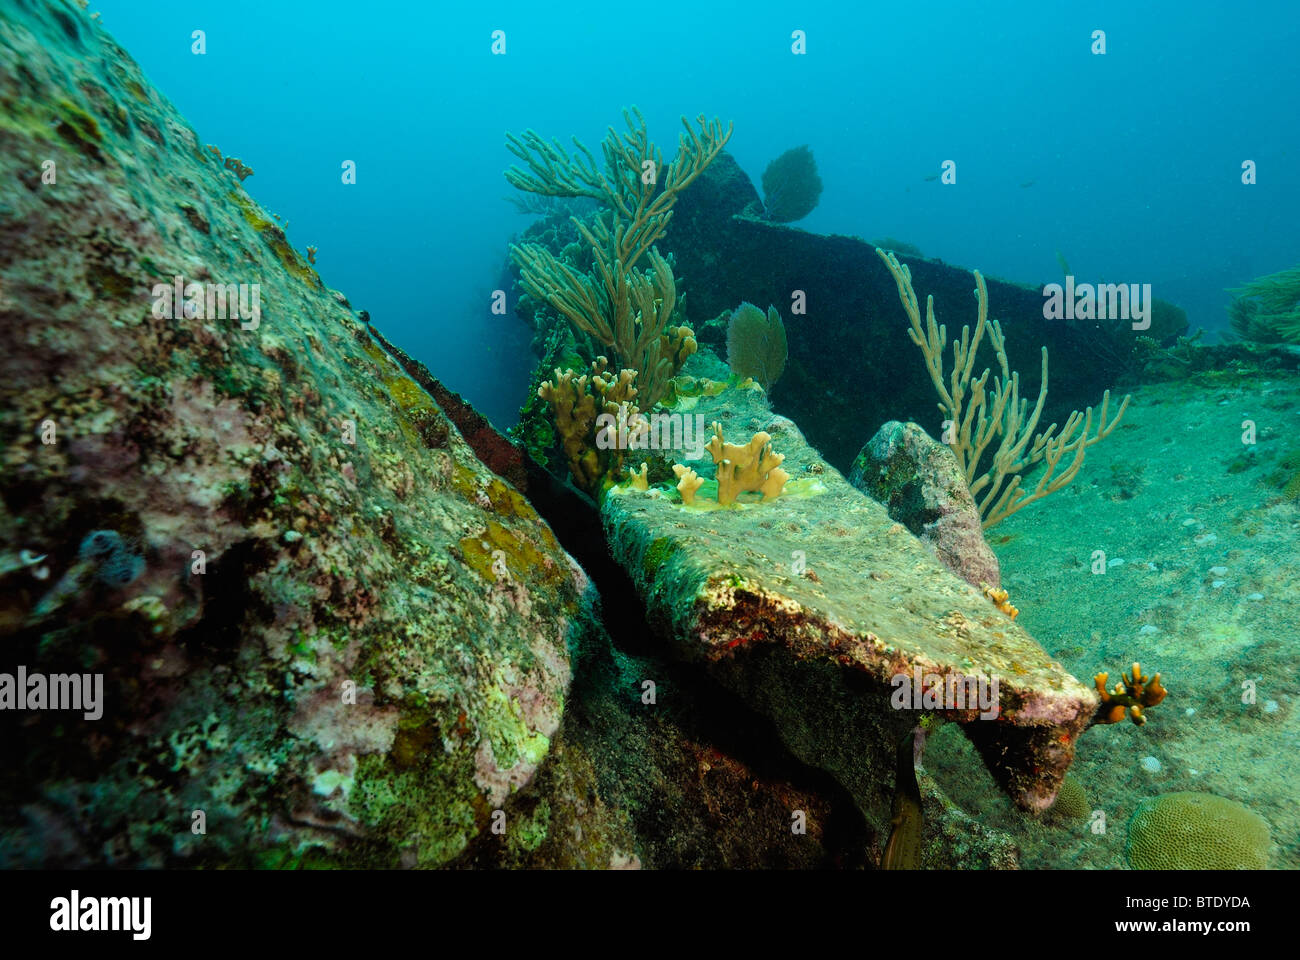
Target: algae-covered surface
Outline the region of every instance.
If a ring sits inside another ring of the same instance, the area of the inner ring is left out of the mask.
[[[499,807],[529,783],[547,756],[564,709],[591,584],[526,500],[487,469],[433,400],[376,343],[343,294],[329,291],[268,214],[93,20],[80,24],[55,6],[32,4],[22,18],[0,17],[0,177],[7,187],[0,213],[0,675],[95,670],[103,692],[102,717],[77,726],[52,710],[0,703],[0,867],[440,866],[461,855]],[[237,286],[266,308],[231,316],[212,288]],[[173,284],[194,300],[163,299]]]
[[[831,774],[847,789],[882,842],[888,830],[897,743],[919,719],[891,701],[898,679],[916,671],[944,676],[973,674],[992,679],[999,702],[991,712],[948,711],[983,755],[968,762],[989,770],[1023,809],[1042,809],[1053,801],[1076,740],[1094,715],[1098,700],[990,599],[946,569],[919,540],[818,457],[792,422],[771,414],[762,393],[741,386],[700,401],[690,409],[740,443],[760,429],[771,437],[792,476],[817,482],[768,500],[714,508],[684,504],[669,481],[639,492],[629,483],[610,491],[602,503],[602,518],[612,554],[636,585],[656,635],[683,662],[698,664],[770,719],[790,751],[802,761]],[[921,859],[928,867],[981,866],[1014,859],[989,850],[963,857],[951,841],[934,839],[943,822],[926,823],[932,851]],[[700,462],[701,476],[714,465]]]
[[[1271,868],[1300,868],[1300,777],[1288,761],[1300,748],[1296,646],[1300,635],[1300,383],[1294,375],[1210,376],[1138,388],[1120,429],[1089,451],[1082,473],[1072,485],[987,531],[1002,566],[1003,584],[1021,611],[1018,621],[1080,680],[1108,671],[1111,684],[1136,660],[1149,673],[1159,670],[1170,694],[1141,728],[1129,723],[1093,727],[1080,740],[1071,773],[1087,793],[1087,819],[1051,818],[1035,823],[1016,813],[970,760],[966,743],[946,729],[930,743],[926,764],[962,806],[1018,838],[1025,867],[1123,867],[1126,825],[1140,801],[1160,794],[1194,790],[1236,800],[1268,821],[1272,834]]]
[[[1054,364],[1042,425],[1120,381],[1148,380],[1070,485],[988,530],[989,557],[966,476],[936,438],[934,344],[902,321],[928,297],[954,333],[971,313],[970,272],[890,239],[908,271],[866,242],[805,221],[823,187],[814,167],[795,185],[763,172],[763,198],[740,165],[781,149],[723,89],[676,144],[631,105],[596,154],[558,130],[490,143],[460,124],[462,114],[502,130],[527,120],[506,90],[511,60],[495,60],[492,102],[410,126],[400,98],[361,97],[372,131],[340,100],[326,129],[362,146],[403,131],[394,170],[437,168],[438,190],[393,179],[400,207],[374,206],[381,164],[339,158],[319,122],[271,136],[249,99],[322,100],[266,86],[258,57],[222,74],[221,98],[243,130],[183,116],[115,40],[87,0],[0,0],[0,419],[0,868],[956,869],[1300,866],[1296,699],[1300,497],[1300,357],[1276,341],[1300,337],[1300,268],[1260,279],[1232,303],[1232,328],[1274,346],[1198,344],[1183,309],[1148,298],[1147,337],[1129,339],[1128,314],[1052,320],[1036,285],[990,281],[999,369],[1025,395],[992,415],[1011,440],[1043,348]],[[471,269],[459,256],[500,226],[499,199],[455,164],[490,170],[512,155],[529,167],[504,170],[518,213],[537,218]],[[1144,726],[1097,710],[1107,690],[1139,664],[1170,691],[1148,685]],[[527,396],[513,444],[436,377],[462,374],[499,411]],[[989,267],[1019,261],[1007,219],[973,222]],[[982,417],[981,362],[952,377],[951,419]],[[262,204],[294,197],[330,214],[302,237]],[[612,450],[597,411],[666,425]],[[186,34],[151,18],[139,44],[176,62]],[[194,103],[208,25],[169,79]],[[908,221],[956,182],[915,170]],[[864,152],[839,128],[816,149],[839,171]],[[1294,252],[1255,229],[1249,254],[1263,263]],[[511,353],[511,313],[531,328],[530,352]],[[476,227],[423,203],[429,195],[462,203]],[[801,217],[773,216],[774,197],[809,198]],[[621,50],[630,20],[584,54]],[[888,449],[887,484],[859,483]],[[1106,268],[1146,276],[1153,264],[1106,260]],[[905,140],[871,127],[865,151]],[[827,199],[847,213],[839,176],[827,177]],[[762,331],[734,322],[770,303]],[[872,202],[860,230],[891,222]],[[545,48],[521,23],[518,50]],[[1190,250],[1178,272],[1194,274],[1203,252]],[[491,345],[472,346],[486,314]]]

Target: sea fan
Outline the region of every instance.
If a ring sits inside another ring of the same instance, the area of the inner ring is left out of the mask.
[[[728,327],[727,344],[727,361],[733,372],[741,378],[750,377],[767,391],[779,378],[784,370],[787,354],[787,338],[782,320],[775,307],[770,306],[766,315],[752,303],[744,302],[734,311]]]
[[[1300,265],[1270,275],[1258,278],[1242,287],[1230,290],[1235,298],[1229,306],[1229,316],[1234,330],[1243,338],[1264,343],[1300,343]]]
[[[818,174],[812,152],[805,144],[787,151],[769,163],[762,177],[766,208],[769,219],[781,223],[793,222],[804,218],[817,206],[822,190],[822,182]]]

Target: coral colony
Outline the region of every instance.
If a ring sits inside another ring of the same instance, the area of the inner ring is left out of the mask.
[[[496,322],[528,325],[532,374],[491,388],[526,400],[507,436],[439,381],[441,355],[424,364],[389,326],[327,286],[329,264],[253,196],[252,168],[203,141],[95,19],[63,0],[40,0],[0,18],[0,94],[0,179],[15,186],[0,205],[0,356],[6,467],[0,475],[0,718],[7,726],[0,865],[95,868],[1005,868],[1061,864],[1146,869],[1297,865],[1295,845],[1272,846],[1282,801],[1220,798],[1226,779],[1175,769],[1194,723],[1211,723],[1209,703],[1176,693],[1239,683],[1183,641],[1192,606],[1236,652],[1253,651],[1251,610],[1277,609],[1300,502],[1300,456],[1277,412],[1300,410],[1300,267],[1237,288],[1229,315],[1243,342],[1207,347],[1186,336],[1187,315],[1142,284],[1048,284],[1041,292],[946,264],[897,239],[875,244],[794,227],[842,185],[821,178],[810,146],[770,145],[761,193],[731,153],[751,131],[705,114],[681,119],[675,144],[653,141],[645,115],[630,106],[596,150],[531,130],[505,137],[503,175],[530,224],[505,248]],[[1294,706],[1278,675],[1251,666],[1231,722],[1250,732],[1285,729]],[[110,904],[72,890],[56,910],[57,929],[150,930],[149,906]],[[955,182],[948,166],[914,180],[918,192]],[[1112,656],[1133,664],[1116,684],[1096,668]],[[1132,660],[1160,659],[1176,696]],[[343,160],[342,190],[365,171]],[[969,315],[949,348],[947,318]]]

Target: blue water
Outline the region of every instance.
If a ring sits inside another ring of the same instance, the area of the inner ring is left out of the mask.
[[[820,206],[798,225],[808,230],[907,240],[929,255],[1008,279],[1038,284],[1060,278],[1059,250],[1080,279],[1151,283],[1155,295],[1184,306],[1193,327],[1225,329],[1226,288],[1300,262],[1300,125],[1300,6],[1295,3],[1121,3],[731,4],[495,3],[480,9],[426,2],[94,0],[106,26],[209,143],[255,167],[249,193],[290,222],[289,239],[299,250],[315,244],[322,278],[370,313],[380,328],[501,425],[512,423],[527,386],[526,330],[516,318],[491,315],[490,292],[500,286],[506,241],[530,222],[507,203],[505,132],[531,128],[564,141],[576,134],[593,149],[626,105],[640,106],[654,139],[671,155],[682,114],[706,113],[736,123],[730,150],[756,183],[768,161],[793,145],[811,145],[825,185]],[[946,159],[957,163],[956,185],[932,180]],[[807,54],[791,55],[791,31],[807,33]],[[189,52],[194,29],[206,31],[206,55]],[[1244,160],[1256,161],[1258,184],[1240,183]],[[492,32],[506,31],[506,55],[491,55]],[[344,160],[358,164],[355,186],[340,183]],[[1106,31],[1106,55],[1089,52],[1096,29]]]

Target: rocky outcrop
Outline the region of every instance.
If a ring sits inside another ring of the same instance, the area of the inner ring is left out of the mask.
[[[989,599],[945,569],[931,552],[878,504],[852,487],[810,447],[792,421],[772,414],[758,389],[732,388],[715,397],[692,398],[687,412],[721,422],[728,441],[742,443],[756,431],[766,431],[791,478],[779,499],[719,508],[702,489],[691,508],[666,484],[638,492],[629,484],[608,496],[601,510],[611,551],[638,586],[652,627],[678,660],[698,665],[774,723],[788,749],[806,763],[829,772],[850,792],[878,841],[887,833],[896,746],[918,721],[923,689],[978,678],[997,694],[984,714],[969,701],[938,711],[960,724],[1001,786],[1022,808],[1036,812],[1049,805],[1073,756],[1074,744],[1096,710],[1096,694],[1069,675]],[[900,710],[890,702],[918,677],[922,683]],[[706,460],[694,466],[702,477],[712,475]]]
[[[86,672],[103,676],[102,714],[7,709],[0,713],[0,865],[18,866],[858,867],[867,861],[861,821],[842,786],[787,755],[758,715],[695,671],[617,649],[600,626],[593,587],[520,491],[548,512],[587,562],[608,562],[591,502],[560,486],[324,283],[275,223],[106,34],[73,4],[32,4],[0,23],[0,175],[16,187],[0,200],[0,412],[5,468],[0,481],[0,674]],[[235,301],[219,316],[154,309],[177,275],[187,284],[236,283]],[[258,285],[257,317],[238,315],[239,284]],[[623,644],[642,618],[618,613]],[[790,809],[806,812],[807,832],[789,830]]]
[[[944,446],[931,438],[918,424],[891,421],[883,425],[855,458],[848,479],[851,484],[885,506],[890,516],[931,547],[942,564],[974,587],[1000,587],[999,561],[985,540],[979,511],[953,454]]]
[[[684,511],[664,486],[609,496],[600,518],[632,592],[608,606],[625,636],[606,638],[593,586],[519,488],[577,518],[588,507],[561,492],[424,369],[355,314],[247,192],[241,171],[201,141],[98,25],[73,3],[22,0],[0,23],[0,225],[0,675],[85,675],[103,690],[83,711],[13,694],[0,676],[0,866],[321,866],[784,867],[857,866],[877,863],[893,791],[892,757],[918,715],[889,707],[890,680],[905,673],[996,678],[1001,689],[986,721],[973,706],[942,711],[965,729],[1004,788],[1029,810],[1047,802],[1096,701],[986,599],[948,573],[900,524],[847,484],[755,390],[681,399],[682,411],[722,421],[732,442],[767,429],[793,480],[773,503]],[[925,866],[1014,866],[1006,838],[973,824],[921,773]],[[723,192],[732,206],[753,191],[735,168]],[[620,648],[648,615],[652,632],[635,652]],[[583,557],[598,562],[605,545],[588,529]]]
[[[457,859],[510,797],[528,789],[558,730],[571,681],[571,656],[591,600],[588,579],[517,490],[483,466],[437,404],[384,350],[225,166],[86,12],[65,3],[23,3],[0,19],[0,290],[0,419],[5,459],[0,481],[0,637],[4,672],[102,675],[102,717],[43,708],[3,712],[0,859],[7,866],[325,865],[434,866]]]
[[[652,654],[629,654],[603,643],[590,643],[580,653],[562,727],[533,787],[509,801],[504,834],[482,833],[463,862],[474,867],[576,868],[775,869],[856,868],[868,865],[869,850],[861,820],[850,797],[832,778],[791,758],[762,716],[688,664],[671,664]],[[637,625],[634,607],[608,599],[614,621]],[[793,811],[801,811],[803,830],[794,830]]]

